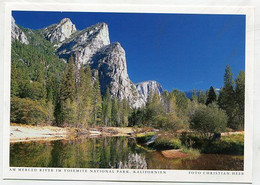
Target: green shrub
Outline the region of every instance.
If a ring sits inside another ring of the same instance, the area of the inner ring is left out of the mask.
[[[210,139],[213,135],[215,133],[220,133],[226,130],[227,122],[228,119],[226,114],[224,110],[217,108],[219,107],[215,104],[213,103],[207,106],[199,106],[191,116],[190,124],[190,128],[204,136]]]
[[[48,112],[46,106],[46,104],[42,101],[37,101],[26,98],[11,98],[11,122],[20,123],[31,124],[36,125],[40,123],[44,123],[47,120],[48,116]]]
[[[145,143],[152,138],[155,134],[154,132],[147,132],[149,133],[142,134],[138,134],[136,135],[136,139],[138,143]]]
[[[242,134],[235,134],[237,135],[225,136],[223,137],[219,140],[203,146],[202,151],[204,153],[208,153],[225,154],[244,155],[244,135]]]
[[[208,142],[209,141],[200,135],[193,133],[187,133],[185,132],[180,135],[180,138],[182,145],[188,148],[197,148],[197,149],[202,147],[204,144]]]
[[[181,141],[177,138],[160,137],[156,139],[155,142],[150,144],[149,146],[150,146],[155,149],[158,150],[176,149],[180,149],[181,147]]]

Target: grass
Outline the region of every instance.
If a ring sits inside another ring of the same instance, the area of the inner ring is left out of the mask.
[[[153,132],[148,132],[146,133],[137,134],[136,136],[136,139],[138,143],[145,143],[155,135],[155,133]]]
[[[231,142],[240,143],[240,144],[244,143],[244,134],[233,134],[231,135],[222,137],[222,139],[220,140],[227,142]]]
[[[244,134],[233,134],[235,135],[225,136],[223,137],[219,140],[213,142],[209,145],[208,146],[203,148],[202,152],[207,153],[227,154],[243,155],[244,153]]]
[[[143,146],[144,145],[136,144],[137,147],[143,149],[141,150],[145,150],[147,152],[151,152],[155,151],[155,149]]]
[[[188,148],[184,146],[183,145],[181,151],[184,153],[188,154],[193,157],[198,157],[200,155],[200,151],[198,149]]]
[[[149,145],[150,146],[155,149],[157,150],[161,150],[176,149],[180,149],[182,145],[181,146],[181,141],[177,138],[162,137],[158,137],[154,142]]]
[[[226,136],[223,136],[218,140],[213,141],[196,134],[192,133],[190,134],[184,134],[180,136],[180,141],[181,139],[182,144],[188,148],[192,148],[200,150],[203,153],[224,154],[243,155],[244,147],[244,134],[234,134]]]

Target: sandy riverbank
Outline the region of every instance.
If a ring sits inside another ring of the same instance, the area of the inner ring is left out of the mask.
[[[80,135],[85,135],[94,137],[97,136],[129,136],[133,135],[136,131],[132,128],[128,127],[107,127],[101,128],[103,127],[87,130],[81,130],[73,128],[66,128],[51,126],[36,126],[17,124],[11,124],[10,129],[10,142],[19,142],[28,141],[47,140],[51,140],[68,139],[75,136]]]
[[[50,126],[39,126],[19,125],[11,125],[10,128],[10,142],[19,142],[26,141],[45,140],[53,140],[64,139],[68,137],[70,132],[71,131],[67,128],[63,128]]]

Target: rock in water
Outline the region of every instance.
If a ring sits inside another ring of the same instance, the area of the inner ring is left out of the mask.
[[[146,103],[147,101],[148,96],[150,92],[157,93],[155,94],[161,95],[163,93],[163,89],[161,84],[155,81],[144,81],[146,82],[141,82],[137,84],[136,83],[136,88],[139,95],[142,100],[142,101]]]
[[[69,18],[64,18],[57,24],[52,25],[48,27],[43,30],[43,34],[47,40],[51,41],[49,42],[56,43],[57,45],[61,45],[59,44],[64,41],[77,31],[75,26],[71,21]]]
[[[29,44],[28,38],[27,37],[23,31],[17,26],[13,17],[11,17],[11,35],[12,41],[14,40],[18,40],[22,43],[27,45],[28,44]]]
[[[107,24],[103,23],[99,23],[95,25],[94,25],[83,30],[71,36],[71,38],[66,41],[62,44],[60,48],[57,49],[57,54],[62,58],[68,59],[71,55],[75,58],[77,64],[88,64],[90,61],[93,55],[102,47],[110,44],[110,42],[108,28]]]
[[[108,87],[112,96],[121,99],[127,99],[130,104],[134,107],[139,107],[143,104],[140,100],[134,84],[130,80],[127,71],[126,59],[125,55],[125,51],[119,43],[115,42],[102,48],[98,50],[98,52],[92,57],[91,64],[92,69],[98,70],[101,88],[101,92],[103,95]]]

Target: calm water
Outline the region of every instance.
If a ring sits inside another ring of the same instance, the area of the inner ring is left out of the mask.
[[[222,155],[208,154],[202,154],[198,157],[178,159],[166,159],[159,151],[155,152],[148,152],[138,145],[136,143],[134,139],[123,137],[106,137],[104,138],[88,138],[71,140],[67,140],[32,142],[23,142],[11,144],[10,149],[10,166],[15,167],[55,167],[78,168],[112,168],[145,169],[180,169],[203,170],[243,170],[243,156]]]

